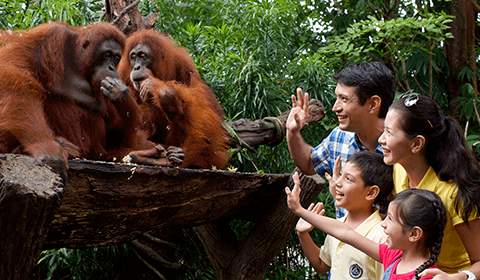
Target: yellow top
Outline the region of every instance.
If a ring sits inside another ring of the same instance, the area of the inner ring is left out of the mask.
[[[331,267],[329,279],[363,279],[382,279],[383,273],[383,263],[377,262],[361,251],[327,234],[325,242],[321,249],[320,256],[321,260],[326,264]],[[385,243],[386,236],[381,225],[382,220],[377,210],[355,229],[356,232],[378,243]],[[339,220],[344,222],[348,214]]]
[[[457,189],[455,184],[442,181],[437,176],[432,167],[429,168],[416,189],[423,189],[431,191],[437,194],[443,202],[447,211],[447,222],[444,233],[441,250],[437,264],[438,268],[448,273],[455,273],[459,270],[468,269],[471,265],[468,254],[458,234],[455,230],[453,226],[463,223],[461,216],[455,212],[454,201]],[[393,173],[394,185],[394,189],[393,194],[395,194],[408,189],[408,178],[405,169],[399,164],[395,164]],[[475,212],[470,216],[469,221],[475,219]]]

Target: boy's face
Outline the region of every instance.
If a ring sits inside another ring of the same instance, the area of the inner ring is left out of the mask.
[[[334,105],[332,109],[336,114],[339,122],[339,128],[345,131],[357,132],[357,133],[361,132],[364,128],[364,124],[362,120],[368,114],[369,108],[369,102],[365,102],[365,105],[360,105],[358,97],[355,92],[355,87],[343,85],[338,82],[335,91],[336,97],[337,97]]]
[[[340,207],[345,208],[350,211],[355,210],[356,208],[364,205],[366,200],[366,195],[369,189],[369,188],[364,186],[364,182],[361,176],[361,170],[354,164],[350,162],[347,162],[341,171],[340,176],[336,181],[335,192],[336,190],[335,198],[335,202],[336,206]]]

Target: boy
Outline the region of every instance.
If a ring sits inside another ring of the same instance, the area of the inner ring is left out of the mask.
[[[393,190],[393,182],[392,177],[393,167],[384,163],[382,154],[370,151],[364,151],[353,154],[347,161],[339,177],[335,182],[331,180],[330,184],[334,185],[335,193],[335,204],[348,210],[347,215],[340,220],[364,236],[378,243],[385,243],[386,236],[381,225],[382,220],[377,209],[373,204],[385,198]],[[296,228],[300,242],[305,254],[317,273],[323,274],[330,270],[330,279],[381,279],[383,272],[383,266],[362,252],[328,235],[321,249],[315,245],[309,234],[314,227],[300,218]],[[318,214],[321,207],[321,202],[314,207],[310,205],[309,210]],[[290,199],[294,194],[287,187],[286,192]],[[298,178],[298,173],[293,175]]]

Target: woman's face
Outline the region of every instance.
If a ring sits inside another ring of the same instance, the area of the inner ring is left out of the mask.
[[[384,133],[380,136],[379,141],[382,147],[384,156],[384,162],[389,165],[399,163],[403,165],[409,161],[413,155],[412,150],[414,144],[414,140],[409,140],[406,136],[405,132],[401,129],[400,122],[402,118],[401,114],[394,110],[389,110],[386,116],[384,124]]]

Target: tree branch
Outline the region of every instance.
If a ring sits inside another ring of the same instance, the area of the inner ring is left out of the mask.
[[[141,0],[137,0],[128,6],[123,10],[120,13],[117,17],[112,23],[114,25],[118,24],[118,23],[122,17],[126,14],[136,6],[137,6],[140,1]]]
[[[477,4],[475,0],[468,0],[474,9],[477,13],[480,13],[480,5]]]

